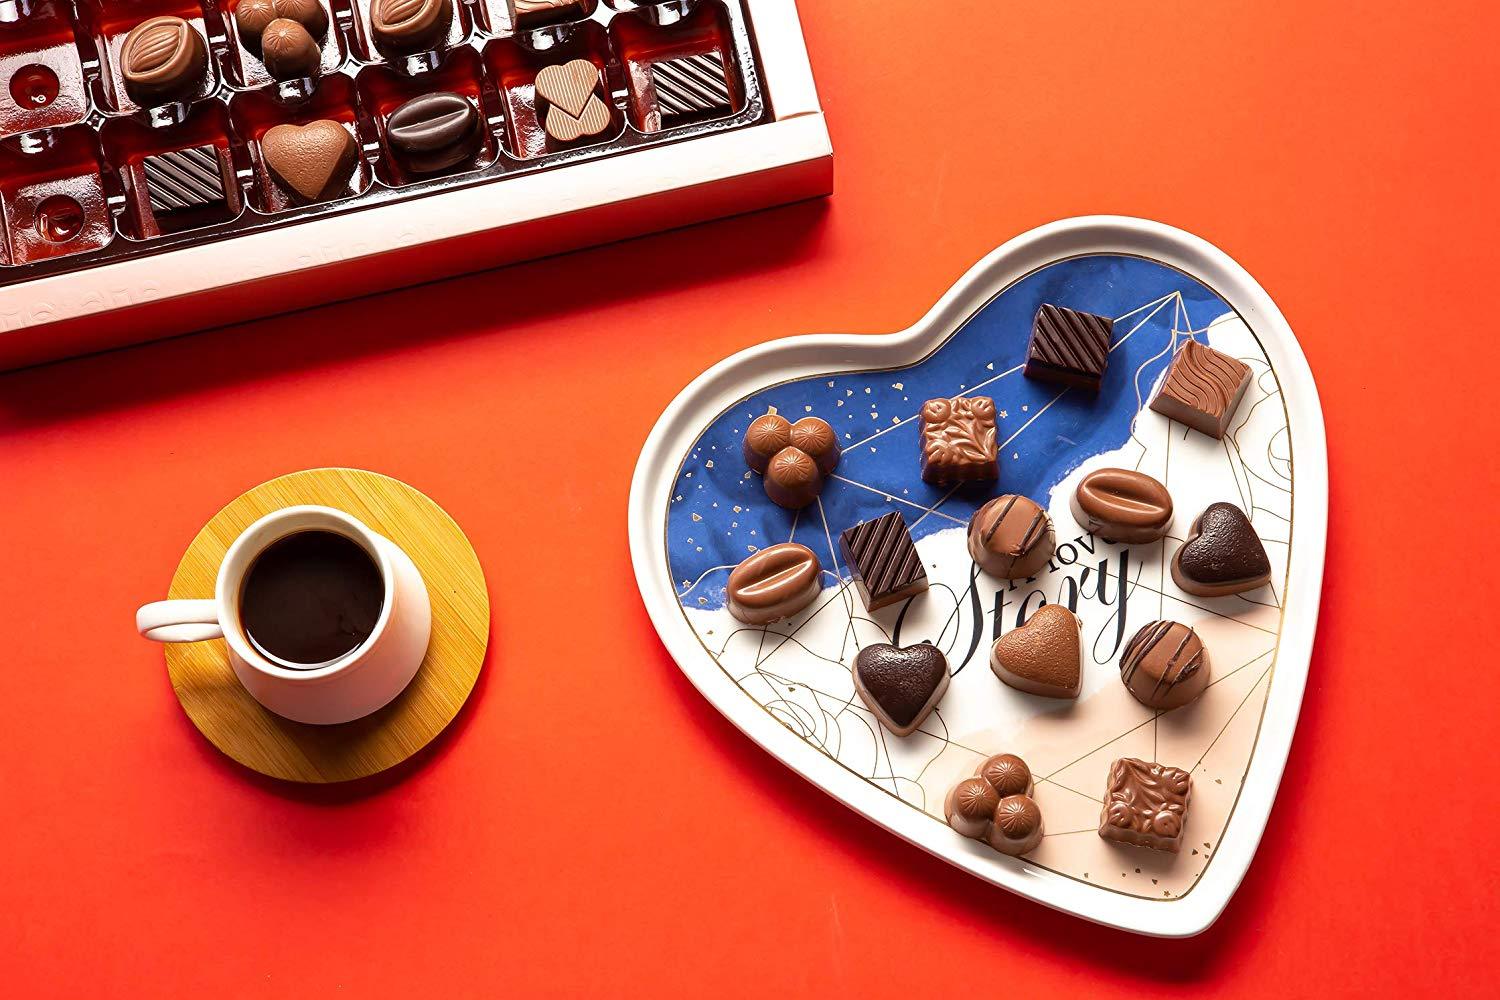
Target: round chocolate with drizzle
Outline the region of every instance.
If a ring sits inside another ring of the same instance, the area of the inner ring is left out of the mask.
[[[968,547],[971,557],[985,572],[1002,579],[1024,579],[1036,575],[1052,557],[1056,546],[1054,530],[1050,517],[1037,503],[1022,495],[1004,495],[988,502],[971,517],[968,530]]]
[[[154,106],[176,101],[188,101],[196,96],[203,84],[207,70],[207,51],[203,38],[193,26],[178,16],[158,16],[144,21],[128,33],[121,48],[120,61],[124,87],[132,99],[143,106]]]
[[[1130,693],[1143,704],[1154,709],[1165,710],[1176,708],[1195,700],[1208,685],[1210,674],[1209,660],[1202,640],[1192,628],[1177,622],[1163,620],[1153,622],[1140,629],[1126,646],[1120,661],[1121,677]]]

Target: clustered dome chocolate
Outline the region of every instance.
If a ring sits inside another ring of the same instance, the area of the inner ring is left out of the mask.
[[[950,824],[963,835],[977,839],[982,838],[986,828],[992,820],[1000,801],[1000,796],[992,785],[980,777],[971,777],[960,781],[951,792],[949,808],[946,810]]]
[[[765,491],[772,501],[787,509],[800,509],[811,504],[820,496],[827,476],[831,475],[839,462],[841,451],[834,429],[823,419],[809,415],[793,423],[772,409],[752,421],[745,431],[742,448],[747,467],[762,474]]]
[[[1012,856],[1024,855],[1035,849],[1043,834],[1042,814],[1031,794],[1034,785],[1030,769],[1021,758],[1012,754],[999,754],[981,763],[973,776],[962,780],[951,790],[945,803],[945,815],[951,827],[961,835],[986,842],[997,851]]]
[[[326,36],[329,26],[328,13],[318,0],[242,0],[234,9],[235,29],[246,48],[259,56],[271,77],[282,81],[314,77],[320,72],[322,60],[321,42]]]
[[[1012,754],[1000,754],[991,757],[982,764],[977,775],[993,785],[1000,796],[1022,795],[1029,794],[1033,784],[1029,768],[1021,758]]]

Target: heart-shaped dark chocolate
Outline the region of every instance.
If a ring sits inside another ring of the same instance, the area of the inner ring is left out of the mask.
[[[1249,519],[1241,509],[1231,503],[1219,502],[1210,505],[1195,521],[1187,539],[1173,557],[1171,567],[1173,579],[1182,590],[1200,596],[1221,596],[1253,590],[1269,583],[1271,567],[1263,545]]]
[[[862,699],[884,726],[896,735],[908,735],[922,723],[946,691],[949,680],[947,661],[943,653],[930,643],[924,642],[905,648],[883,643],[863,647],[856,657],[853,672],[856,689]]]

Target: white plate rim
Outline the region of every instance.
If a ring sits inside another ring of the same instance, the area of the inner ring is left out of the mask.
[[[658,634],[689,681],[732,723],[775,758],[847,806],[914,845],[982,879],[1053,908],[1114,928],[1160,937],[1185,937],[1203,932],[1218,918],[1246,873],[1265,828],[1285,766],[1302,701],[1318,616],[1326,541],[1328,483],[1324,423],[1315,381],[1294,333],[1268,293],[1232,258],[1205,240],[1165,224],[1130,217],[1097,215],[1063,219],[1010,239],[975,265],[911,328],[892,334],[824,334],[785,338],[748,348],[713,366],[688,385],[663,412],[646,441],[632,479],[628,516],[631,555],[641,595]],[[1097,253],[1133,254],[1173,266],[1208,285],[1242,316],[1265,349],[1281,385],[1291,438],[1295,481],[1292,510],[1294,534],[1280,643],[1257,742],[1236,804],[1207,869],[1188,894],[1168,900],[1143,899],[1088,884],[997,853],[963,837],[934,837],[935,822],[857,776],[780,724],[730,679],[706,653],[684,617],[664,558],[667,504],[679,463],[706,424],[702,415],[715,415],[753,389],[824,372],[882,369],[910,364],[932,353],[976,310],[1024,275],[1057,260]]]

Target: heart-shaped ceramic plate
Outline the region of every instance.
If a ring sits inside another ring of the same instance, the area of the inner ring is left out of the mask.
[[[978,264],[913,328],[886,336],[818,335],[781,340],[742,352],[698,377],[665,411],[644,447],[631,488],[629,527],[633,560],[644,602],[666,646],[697,689],[741,730],[792,769],[877,824],[980,878],[1064,911],[1119,928],[1161,936],[1195,935],[1216,920],[1248,868],[1273,803],[1300,708],[1319,605],[1327,515],[1326,448],[1317,388],[1290,328],[1265,291],[1225,254],[1198,238],[1163,225],[1119,217],[1087,217],[1051,224],[1011,240]],[[944,794],[985,756],[1019,753],[1034,771],[1048,835],[1028,857],[1013,860],[952,832],[941,818]],[[813,412],[834,424],[845,454],[818,503],[799,513],[772,505],[739,453],[743,428],[770,405],[794,418]],[[1167,566],[1193,517],[1214,500],[1231,500],[1250,513],[1274,565],[1272,586],[1244,595],[1203,600],[1176,590]],[[1170,855],[1105,842],[1096,833],[1110,763],[1128,755],[1189,769],[1194,785],[1181,854]],[[895,738],[878,726],[854,692],[849,665],[861,644],[925,640],[945,650],[953,678],[935,712],[909,737]],[[1083,691],[1074,703],[1036,697],[1003,686],[987,667],[988,646],[1047,600],[1072,605],[1084,625]],[[1000,442],[1000,485],[957,490],[927,485],[920,479],[916,416],[926,398],[986,394],[996,401]],[[1192,336],[1251,364],[1255,377],[1223,442],[1170,422],[1147,407],[1174,348]],[[1118,652],[1138,627],[1160,617],[1180,620],[1197,628],[1209,649],[1214,681],[1195,703],[1164,715],[1137,704],[1118,679]],[[1168,484],[1179,516],[1170,537],[1149,545],[1115,545],[1086,534],[1071,517],[1068,499],[1082,475],[1105,466],[1137,467]],[[998,490],[1028,495],[1049,508],[1057,527],[1058,554],[1037,579],[1006,584],[976,572],[964,546],[966,519]],[[789,539],[808,545],[823,559],[825,591],[798,617],[762,628],[740,625],[723,608],[726,575],[750,551]],[[926,594],[870,615],[859,604],[835,545],[844,527],[894,509],[904,513],[933,586]],[[1046,301],[1114,318],[1110,363],[1099,396],[1027,379],[1021,374],[1032,315]]]

